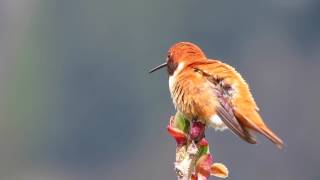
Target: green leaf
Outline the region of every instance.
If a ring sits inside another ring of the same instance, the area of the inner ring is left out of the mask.
[[[200,147],[198,151],[198,157],[200,157],[205,154],[210,154],[209,147],[210,146],[202,146],[204,147]]]
[[[175,118],[174,127],[179,129],[183,131],[184,133],[188,133],[190,125],[189,120],[184,117],[181,113],[177,112],[175,116]]]

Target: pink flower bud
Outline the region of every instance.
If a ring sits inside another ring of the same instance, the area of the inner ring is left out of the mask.
[[[211,155],[209,154],[204,154],[206,155],[202,155],[197,162],[196,167],[196,171],[198,178],[199,176],[200,175],[203,179],[203,177],[207,177],[206,178],[210,176],[211,172],[211,167],[213,163],[213,159]]]
[[[204,136],[205,129],[205,125],[203,123],[199,122],[192,122],[190,133],[191,140],[192,139],[196,141],[200,141]]]

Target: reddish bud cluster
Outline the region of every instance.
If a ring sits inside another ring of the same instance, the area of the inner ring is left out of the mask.
[[[204,138],[205,130],[205,125],[200,122],[192,122],[191,125],[187,124],[183,124],[183,126],[179,127],[181,128],[177,127],[175,120],[177,119],[175,117],[171,117],[169,124],[167,128],[170,135],[176,140],[177,144],[177,152],[176,156],[178,157],[176,161],[175,165],[180,167],[184,167],[187,162],[190,167],[186,167],[187,170],[194,169],[190,174],[184,174],[181,172],[187,172],[182,170],[178,172],[178,179],[187,179],[182,176],[190,176],[190,179],[195,180],[207,180],[209,176],[214,176],[224,178],[228,176],[228,170],[223,164],[219,163],[214,163],[213,157],[209,151],[209,145],[208,141]],[[188,154],[188,150],[193,142],[196,142],[196,146],[197,154],[193,155]],[[181,127],[190,127],[189,130],[182,129]],[[184,154],[181,156],[181,150],[182,149]],[[185,120],[185,123],[190,123]],[[191,156],[194,159],[190,159]]]

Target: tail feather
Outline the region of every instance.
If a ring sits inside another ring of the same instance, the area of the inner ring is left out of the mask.
[[[267,127],[257,112],[253,113],[251,113],[247,116],[241,115],[243,114],[236,113],[237,117],[241,119],[242,125],[243,126],[249,129],[251,129],[263,135],[275,144],[279,149],[283,149],[284,145],[283,141],[274,133]]]
[[[259,132],[264,135],[271,141],[276,144],[276,145],[279,149],[283,149],[284,145],[283,141],[274,133],[266,126],[262,127],[264,128],[259,128],[258,132]]]

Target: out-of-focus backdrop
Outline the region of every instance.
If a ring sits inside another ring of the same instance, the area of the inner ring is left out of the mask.
[[[249,83],[266,122],[286,143],[287,148],[282,152],[264,138],[259,136],[260,145],[248,145],[229,132],[206,131],[216,161],[223,162],[230,168],[230,179],[247,180],[319,180],[320,124],[319,114],[320,110],[320,74],[320,0],[273,0],[267,1],[245,0],[240,1],[220,0],[108,0],[104,1],[94,0],[89,1],[69,0],[0,0],[0,180],[71,180],[176,179],[172,164],[175,156],[175,143],[166,132],[167,119],[175,112],[169,95],[167,77],[165,71],[155,73],[151,75],[147,74],[148,69],[164,61],[167,50],[173,43],[180,41],[191,41],[202,47],[209,57],[219,59],[234,66]]]

